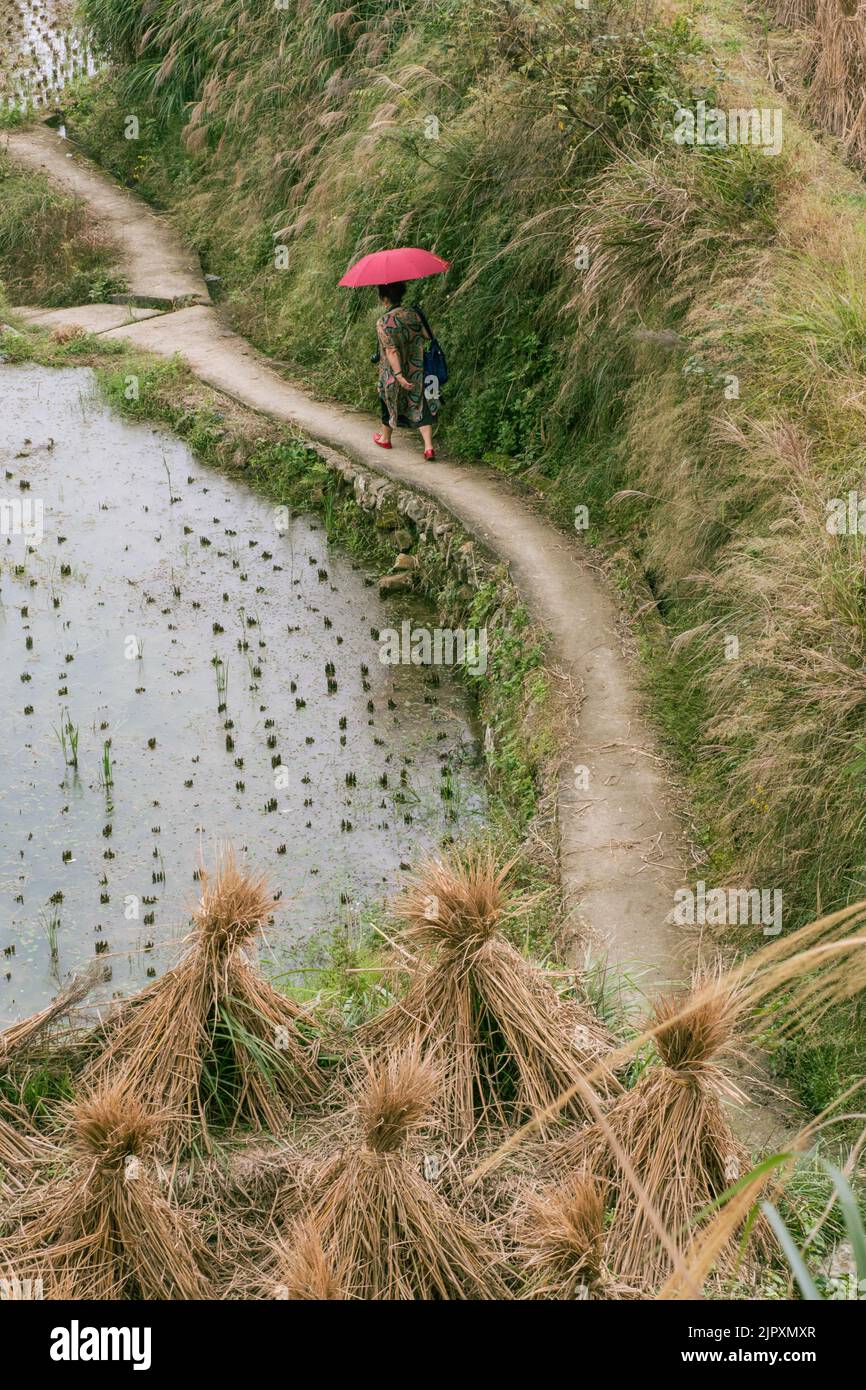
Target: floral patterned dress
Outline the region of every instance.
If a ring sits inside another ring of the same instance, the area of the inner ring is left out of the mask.
[[[424,391],[424,357],[425,339],[420,317],[413,307],[397,306],[390,309],[379,318],[376,325],[380,353],[378,393],[387,408],[392,429],[399,423],[416,426],[427,422],[436,411],[438,402],[434,400],[426,401]],[[387,358],[387,348],[396,349],[401,365],[401,374],[410,384],[408,391],[398,385]]]

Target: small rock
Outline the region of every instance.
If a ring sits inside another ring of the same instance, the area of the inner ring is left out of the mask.
[[[399,571],[405,571],[417,569],[418,565],[418,560],[414,555],[403,553],[399,553],[395,559],[393,569]]]
[[[417,524],[423,521],[427,512],[427,507],[421,498],[413,498],[400,509]]]
[[[410,574],[404,572],[383,576],[379,581],[378,587],[381,595],[397,594],[409,590],[412,586],[412,579]]]

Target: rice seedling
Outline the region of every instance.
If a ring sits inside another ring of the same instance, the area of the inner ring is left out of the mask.
[[[62,749],[65,765],[77,769],[78,763],[79,728],[72,724],[69,714],[68,709],[61,709],[59,726],[55,727],[54,731]]]
[[[511,1124],[546,1108],[590,1067],[597,1067],[597,1087],[602,1094],[616,1091],[619,1085],[600,1059],[613,1039],[582,1003],[561,997],[544,971],[527,961],[507,940],[502,930],[524,912],[529,903],[514,896],[506,885],[513,865],[498,868],[491,850],[481,850],[428,862],[394,907],[404,929],[395,944],[412,977],[408,992],[358,1032],[360,1044],[367,1051],[420,1045],[422,1053],[444,1058],[439,1121],[457,1143],[470,1138],[480,1127]],[[584,1102],[575,1094],[566,1106],[566,1115],[585,1116]],[[424,954],[420,962],[414,954],[417,948]]]
[[[168,1151],[176,1152],[197,1142],[210,1149],[213,1125],[281,1131],[295,1107],[311,1105],[322,1096],[325,1075],[318,1067],[318,1039],[308,1017],[298,1006],[275,990],[258,974],[250,958],[254,937],[272,913],[274,899],[262,878],[239,869],[233,852],[227,846],[218,852],[214,872],[200,869],[201,896],[193,911],[194,928],[187,940],[189,950],[179,963],[140,995],[123,1005],[107,1031],[101,1055],[92,1062],[87,1078],[92,1085],[110,1078],[155,1110],[166,1110],[168,1118],[161,1137]]]
[[[61,923],[59,908],[52,905],[48,910],[44,909],[40,910],[40,921],[47,936],[51,961],[56,963],[59,957],[58,934]]]
[[[649,1024],[659,1062],[648,1064],[633,1088],[620,1096],[590,1126],[556,1145],[551,1155],[553,1164],[591,1173],[613,1183],[618,1195],[608,1235],[609,1260],[615,1275],[643,1288],[659,1284],[671,1271],[670,1243],[677,1248],[693,1234],[695,1222],[726,1190],[751,1168],[750,1155],[734,1134],[723,1107],[723,1098],[738,1103],[745,1098],[723,1069],[723,1060],[737,1055],[737,1027],[744,1004],[744,992],[717,976],[695,975],[689,996],[668,995],[656,1000]],[[669,1241],[660,1241],[658,1223],[662,1223]],[[721,1261],[730,1267],[730,1252],[721,1252]]]
[[[0,1256],[23,1277],[43,1277],[46,1297],[71,1296],[77,1299],[114,1300],[124,1298],[199,1300],[208,1296],[209,1258],[193,1217],[179,1213],[161,1188],[155,1157],[162,1117],[149,1111],[121,1086],[102,1088],[73,1102],[68,1109],[62,1154],[67,1166],[52,1183],[24,1195],[16,1207],[17,1229],[0,1242]]]
[[[163,464],[167,477],[170,504],[174,504],[183,500],[178,496],[173,494],[173,489],[171,475],[168,463],[163,454]]]
[[[391,1055],[368,1070],[358,1102],[344,1120],[355,1128],[352,1140],[325,1162],[312,1185],[309,1214],[335,1277],[339,1277],[348,1297],[367,1299],[486,1299],[504,1295],[504,1285],[498,1269],[499,1253],[481,1228],[452,1207],[422,1175],[410,1143],[428,1118],[441,1082],[435,1064],[416,1048]]]
[[[114,786],[113,770],[111,756],[111,738],[103,742],[101,769],[101,783],[104,789],[108,789]]]

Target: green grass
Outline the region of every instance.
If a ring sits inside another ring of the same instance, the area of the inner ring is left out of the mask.
[[[124,282],[114,271],[115,252],[108,237],[94,225],[85,204],[74,196],[58,193],[41,173],[17,171],[6,156],[0,153],[0,284],[12,303],[59,307],[101,302],[124,288]]]

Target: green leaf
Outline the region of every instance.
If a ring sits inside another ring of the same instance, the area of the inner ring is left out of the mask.
[[[802,1257],[789,1231],[775,1206],[766,1200],[760,1203],[762,1211],[770,1224],[789,1263],[804,1299],[808,1301],[823,1301],[815,1285]]]
[[[836,1191],[855,1258],[858,1276],[860,1280],[866,1279],[866,1233],[857,1201],[847,1180],[841,1171],[829,1161],[822,1159],[821,1163],[832,1179]]]
[[[698,1212],[694,1219],[694,1224],[702,1221],[714,1212],[718,1210],[754,1180],[791,1159],[793,1155],[787,1152],[781,1152],[767,1158],[756,1165],[746,1174],[724,1190],[720,1195]]]

